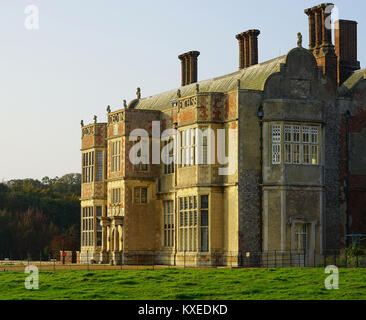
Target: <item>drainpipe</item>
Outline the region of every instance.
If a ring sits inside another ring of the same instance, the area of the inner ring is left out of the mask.
[[[350,181],[349,166],[350,162],[349,151],[350,153],[349,146],[349,121],[351,117],[351,114],[349,110],[345,113],[346,127],[346,235],[350,234],[349,233],[349,203],[350,193],[349,195],[350,187]],[[348,248],[349,244],[349,237],[346,237],[346,245]]]
[[[259,222],[259,251],[262,252],[263,248],[263,194],[263,118],[264,114],[263,109],[263,105],[261,104],[258,109],[257,114],[258,120],[259,118],[260,134],[259,142],[260,162],[259,187],[259,214],[258,218]]]

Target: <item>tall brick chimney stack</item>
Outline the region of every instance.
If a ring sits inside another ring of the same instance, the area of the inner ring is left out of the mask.
[[[253,29],[236,35],[236,39],[238,40],[239,44],[239,70],[252,66],[258,63],[258,37],[261,31]]]
[[[315,56],[318,66],[323,69],[323,73],[329,77],[336,85],[337,81],[337,58],[332,41],[331,18],[331,12],[334,7],[333,3],[324,3],[317,6],[304,10],[309,18],[309,49]]]
[[[200,54],[200,52],[196,51],[191,51],[189,52],[188,52],[178,56],[178,57],[181,61],[181,86],[183,86],[197,82],[198,66],[197,59]]]
[[[357,21],[341,20],[335,21],[335,50],[338,58],[337,69],[338,85],[340,85],[356,70],[360,70],[360,63],[357,59]]]

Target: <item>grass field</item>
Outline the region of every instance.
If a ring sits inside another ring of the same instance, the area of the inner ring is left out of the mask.
[[[84,270],[50,271],[42,271],[39,275],[39,290],[25,290],[24,281],[28,274],[21,272],[0,272],[0,300],[25,299],[35,299],[39,300],[48,299],[77,299],[81,300],[104,299],[131,300],[150,299],[166,300],[171,299],[222,299],[227,300],[266,299],[320,299],[324,300],[339,299],[366,299],[366,269],[339,269],[339,290],[327,290],[324,286],[324,281],[327,276],[322,268],[239,269],[183,269],[168,268],[156,270],[120,270],[88,271]]]

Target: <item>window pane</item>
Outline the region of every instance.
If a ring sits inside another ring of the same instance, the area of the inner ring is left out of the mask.
[[[201,226],[208,226],[208,211],[206,210],[201,210]]]
[[[201,251],[206,252],[208,251],[209,245],[208,246],[209,241],[208,232],[208,228],[201,228]]]
[[[272,141],[273,143],[277,143],[281,142],[281,129],[280,125],[273,125],[272,128]]]
[[[141,203],[147,203],[147,188],[141,188]]]
[[[135,188],[134,191],[134,202],[136,203],[140,203],[140,190],[139,188]]]
[[[204,209],[208,208],[208,195],[202,195],[201,198],[201,208],[206,208]]]
[[[314,145],[312,147],[312,164],[314,165],[318,164],[318,146]]]
[[[272,147],[272,164],[280,164],[281,160],[281,145],[279,144],[273,144]]]
[[[291,164],[290,163],[292,162],[291,155],[291,145],[289,144],[285,144],[284,149],[285,156],[284,154],[285,159],[285,163]]]

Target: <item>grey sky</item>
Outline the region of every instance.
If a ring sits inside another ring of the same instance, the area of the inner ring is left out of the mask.
[[[135,97],[136,87],[141,87],[143,97],[178,87],[180,83],[180,65],[177,56],[189,50],[200,50],[198,78],[202,80],[236,71],[238,67],[238,47],[235,34],[254,28],[262,30],[259,39],[259,61],[264,61],[286,53],[297,44],[297,32],[302,32],[304,47],[308,45],[308,22],[304,9],[320,3],[320,1],[286,0],[239,1],[191,0],[180,1],[170,0],[140,1],[53,0],[0,0],[0,120],[1,136],[0,179],[55,177],[71,172],[80,172],[80,120],[90,123],[95,113],[100,121],[106,121],[106,105],[111,105],[113,110],[121,108],[123,99],[130,100]],[[366,62],[366,43],[362,41],[366,36],[365,0],[339,0],[334,2],[339,9],[340,18],[358,21],[359,59],[363,68]],[[40,30],[28,30],[24,28],[25,6],[33,4],[39,8]]]

